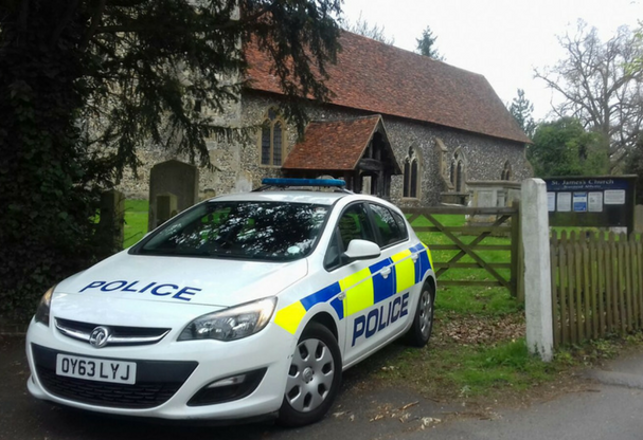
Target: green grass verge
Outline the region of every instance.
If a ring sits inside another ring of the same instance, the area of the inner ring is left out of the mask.
[[[148,217],[149,204],[147,200],[141,200],[125,199],[125,214],[124,237],[124,248],[128,248],[137,242],[147,233]]]
[[[544,363],[536,357],[529,355],[525,341],[521,339],[507,341],[491,345],[470,346],[455,344],[449,346],[431,347],[422,350],[406,349],[393,359],[389,367],[380,369],[377,374],[379,378],[394,386],[410,386],[429,396],[450,400],[460,398],[494,397],[509,390],[522,391],[544,382],[554,380],[568,363],[555,361],[551,363]]]

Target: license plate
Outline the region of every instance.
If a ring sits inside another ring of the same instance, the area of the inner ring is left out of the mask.
[[[136,363],[104,359],[87,358],[63,354],[58,354],[56,360],[56,374],[60,376],[65,376],[80,379],[123,384],[135,384],[136,378]]]

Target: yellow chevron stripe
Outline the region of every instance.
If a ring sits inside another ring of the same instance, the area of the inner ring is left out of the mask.
[[[415,265],[413,261],[410,257],[411,253],[410,249],[406,250],[394,255],[390,258],[395,262],[396,292],[399,293],[412,287],[415,283]]]
[[[373,282],[369,267],[362,270],[339,281],[341,290],[346,293],[346,299],[344,302],[344,317],[349,316],[374,305],[374,291]]]
[[[275,318],[275,323],[290,333],[294,335],[306,313],[305,307],[298,301],[286,307],[285,307],[277,312]]]
[[[422,242],[422,244],[426,250],[431,268],[431,270],[434,270],[432,258],[431,252],[428,246]]]

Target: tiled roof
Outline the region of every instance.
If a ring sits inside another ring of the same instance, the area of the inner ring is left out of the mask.
[[[416,120],[525,143],[531,142],[520,128],[486,79],[481,75],[451,66],[445,63],[347,32],[343,32],[340,40],[342,48],[336,65],[328,65],[329,79],[326,84],[334,94],[331,102],[337,105]],[[282,94],[277,77],[270,73],[271,62],[268,56],[251,43],[245,50],[250,67],[248,73],[252,89]]]
[[[380,115],[345,120],[328,122],[311,122],[306,128],[303,140],[297,143],[289,154],[282,168],[294,170],[354,170],[369,142],[380,120]]]

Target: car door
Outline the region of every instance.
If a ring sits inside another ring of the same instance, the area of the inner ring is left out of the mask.
[[[368,240],[377,243],[376,236],[365,205],[361,203],[355,203],[345,208],[336,224],[334,234],[326,253],[325,267],[338,280],[341,291],[339,296],[332,304],[341,316],[346,336],[344,350],[344,364],[349,365],[372,347],[371,340],[378,331],[379,320],[375,315],[375,304],[392,295],[394,287],[391,262],[388,258],[379,257],[374,259],[360,260],[347,263],[342,261],[341,255],[345,252],[351,240],[356,239]]]
[[[412,246],[405,223],[399,214],[387,207],[376,203],[369,203],[368,205],[379,245],[381,249],[381,257],[389,261],[393,280],[392,291],[389,299],[384,299],[381,307],[385,315],[381,320],[382,330],[374,342],[382,343],[397,335],[404,330],[412,316],[412,305],[417,302],[415,289],[420,271],[420,263],[416,246]]]

